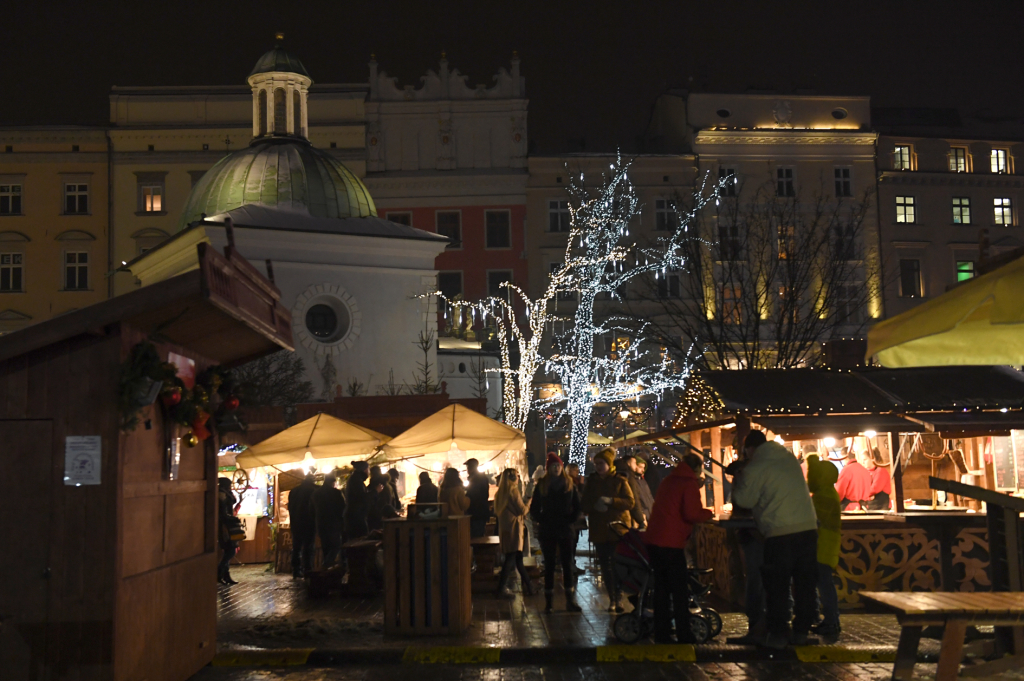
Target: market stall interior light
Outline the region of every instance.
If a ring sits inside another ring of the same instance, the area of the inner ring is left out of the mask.
[[[872,430],[867,430],[863,432],[864,437],[871,438],[875,437],[877,435],[876,431]]]
[[[827,437],[823,439],[824,446],[831,448],[835,446],[836,442],[835,438],[831,437]]]

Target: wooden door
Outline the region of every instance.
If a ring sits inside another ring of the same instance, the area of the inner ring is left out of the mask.
[[[52,514],[52,481],[53,461],[52,420],[5,420],[0,422],[0,516],[3,520],[4,534],[3,558],[0,562],[0,658],[3,662],[3,677],[11,679],[43,679],[47,649],[47,599],[49,571],[49,532]]]

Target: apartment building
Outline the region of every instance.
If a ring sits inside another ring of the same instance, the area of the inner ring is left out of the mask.
[[[876,158],[878,173],[878,201],[882,255],[886,266],[885,295],[887,316],[898,314],[973,277],[982,258],[1024,246],[1019,212],[1024,188],[1024,127],[1020,123],[965,119],[954,109],[885,109],[873,110],[873,125],[880,133]],[[978,251],[983,230],[992,247],[988,255]]]

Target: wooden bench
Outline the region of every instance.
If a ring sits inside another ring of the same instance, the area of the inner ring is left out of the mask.
[[[963,650],[965,630],[968,624],[1012,626],[1017,645],[1014,656],[966,670],[965,675],[978,676],[1024,665],[1024,650],[1019,646],[1024,637],[1024,592],[922,592],[906,593],[860,592],[861,597],[880,604],[895,612],[902,628],[892,678],[907,681],[912,679],[920,639],[924,626],[943,626],[944,632],[935,681],[951,681],[958,677]]]

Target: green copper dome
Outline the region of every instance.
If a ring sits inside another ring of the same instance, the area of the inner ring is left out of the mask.
[[[213,216],[250,204],[295,211],[322,218],[348,218],[376,216],[376,209],[371,196],[361,181],[342,164],[326,153],[316,149],[306,140],[299,138],[258,138],[247,148],[230,154],[213,166],[194,186],[182,214],[180,228],[184,229],[191,223],[201,219],[202,215]]]
[[[260,57],[249,77],[257,74],[275,72],[296,73],[309,78],[309,75],[301,61],[295,56],[285,50],[278,44]]]

